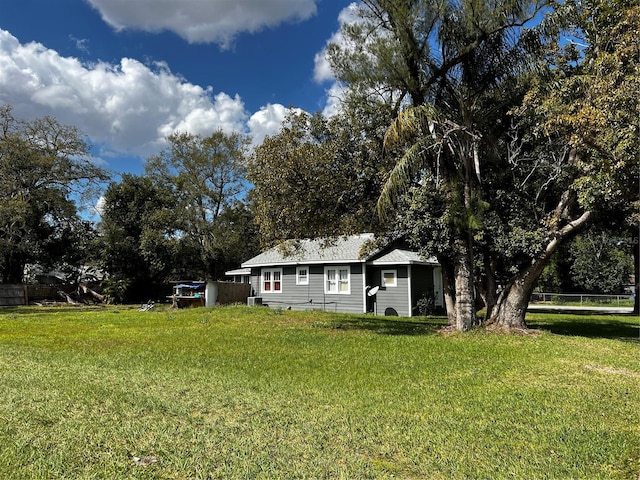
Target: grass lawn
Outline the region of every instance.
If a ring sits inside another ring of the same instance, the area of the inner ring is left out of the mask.
[[[283,478],[522,479],[637,479],[640,472],[640,347],[637,317],[532,314],[527,318],[533,329],[530,335],[501,334],[484,331],[445,335],[438,330],[440,319],[404,319],[236,307],[174,311],[158,309],[146,312],[123,308],[24,308],[0,310],[0,479],[220,478]]]

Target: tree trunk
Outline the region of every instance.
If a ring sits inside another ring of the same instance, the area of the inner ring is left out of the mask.
[[[474,243],[471,223],[466,219],[461,226],[454,227],[455,231],[453,235],[453,254],[455,285],[456,315],[456,330],[461,332],[468,330],[477,324],[476,317],[475,292],[473,247]],[[474,213],[472,198],[471,164],[468,154],[464,159],[464,175],[461,192],[464,208],[463,212],[465,216]]]
[[[461,234],[454,237],[454,272],[455,280],[456,330],[461,331],[466,331],[476,325],[473,265],[473,257],[471,249],[470,235]]]
[[[449,326],[456,326],[456,301],[455,297],[454,274],[453,262],[449,258],[441,257],[438,260],[441,266],[443,289],[443,293],[448,322]]]
[[[91,289],[87,286],[83,284],[79,284],[78,290],[80,293],[81,291],[84,296],[89,296],[94,301],[100,302],[101,303],[105,303],[105,297]]]
[[[640,238],[636,232],[632,236],[633,244],[632,248],[633,252],[634,264],[634,309],[633,313],[637,315],[640,314],[640,243]]]
[[[506,328],[516,328],[527,329],[525,317],[531,295],[551,255],[546,256],[546,252],[533,261],[527,268],[517,274],[500,294],[493,311],[493,314],[488,323],[494,324]]]
[[[4,255],[2,262],[3,266],[2,275],[2,283],[11,284],[18,284],[22,283],[24,274],[24,268],[25,262],[11,252]]]
[[[485,322],[491,318],[494,309],[497,302],[497,293],[496,270],[496,262],[494,258],[492,258],[489,252],[485,251],[484,256],[484,264],[485,276],[482,283],[482,289],[480,295],[483,301],[485,309]]]
[[[552,234],[551,239],[544,250],[510,280],[507,286],[499,295],[495,309],[489,323],[506,328],[518,328],[527,329],[525,317],[530,298],[546,265],[560,244],[575,233],[586,224],[591,217],[591,212],[587,211],[577,219],[568,223],[563,227]],[[562,199],[557,210],[562,212],[566,207]]]
[[[66,299],[67,303],[74,305],[76,305],[79,303],[73,299],[70,295],[65,292],[61,290],[58,290],[58,295],[63,298]]]

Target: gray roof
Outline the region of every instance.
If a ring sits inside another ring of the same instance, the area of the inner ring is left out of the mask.
[[[237,269],[226,271],[225,270],[225,275],[228,276],[251,275],[251,271],[250,268],[239,268],[241,269]]]
[[[345,263],[364,262],[367,258],[361,258],[360,254],[363,246],[374,239],[374,235],[369,232],[364,234],[340,237],[333,239],[307,239],[294,242],[289,246],[272,248],[243,263],[242,268],[278,265],[336,263]]]
[[[375,257],[381,250],[377,250],[364,257],[361,256],[362,248],[366,243],[374,240],[374,234],[369,233],[340,237],[333,239],[302,240],[284,248],[280,247],[275,247],[262,253],[243,263],[242,268],[284,265],[357,263],[364,263],[373,258],[372,265],[417,264],[438,265],[438,261],[434,257],[424,261],[417,252],[401,249],[393,249],[379,257]]]
[[[424,260],[417,252],[403,249],[394,249],[375,259],[370,263],[374,265],[386,265],[409,264],[419,264],[438,265],[438,260],[434,257]]]

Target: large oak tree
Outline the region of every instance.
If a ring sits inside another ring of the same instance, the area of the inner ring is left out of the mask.
[[[92,163],[88,145],[77,128],[59,124],[54,118],[46,117],[28,121],[21,121],[13,118],[11,106],[2,106],[0,110],[0,280],[4,283],[21,283],[25,265],[35,263],[45,267],[59,266],[64,260],[79,262],[83,260],[70,254],[86,229],[86,224],[80,219],[76,201],[89,191],[91,186],[108,178],[106,172]]]
[[[249,180],[255,185],[252,193],[262,242],[266,247],[282,241],[304,238],[329,237],[363,231],[379,231],[381,227],[376,212],[376,202],[390,162],[381,156],[381,135],[384,116],[365,123],[356,115],[341,115],[328,119],[319,114],[293,113],[288,116],[279,134],[266,138],[251,157],[249,164]]]
[[[221,278],[229,265],[225,258],[225,249],[229,244],[227,240],[230,223],[239,221],[250,230],[250,225],[243,220],[246,216],[238,206],[238,201],[244,201],[248,186],[246,179],[246,160],[248,139],[239,133],[228,133],[218,130],[207,136],[179,133],[168,137],[168,145],[162,152],[148,159],[144,170],[157,189],[172,192],[176,200],[175,211],[174,235],[179,238],[183,254],[192,260],[191,272],[198,273],[193,264],[201,265],[199,272],[201,276],[214,279]],[[249,236],[244,241],[249,246],[255,239]],[[254,248],[246,248],[248,256]]]
[[[522,120],[520,126],[534,154],[540,158],[545,158],[555,151],[555,175],[542,185],[535,207],[542,214],[536,228],[544,234],[535,252],[518,265],[518,271],[508,282],[500,294],[492,319],[496,324],[508,327],[524,327],[526,309],[531,295],[545,267],[559,247],[600,216],[621,214],[627,218],[629,225],[637,224],[637,190],[639,142],[638,129],[639,107],[637,93],[640,87],[639,57],[640,9],[634,2],[614,0],[597,0],[584,2],[565,2],[554,13],[573,35],[574,42],[557,52],[547,71],[531,89],[517,114]]]

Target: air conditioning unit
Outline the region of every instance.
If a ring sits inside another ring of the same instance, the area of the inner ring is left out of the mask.
[[[262,297],[248,297],[247,300],[247,305],[250,306],[261,306],[262,304]]]

